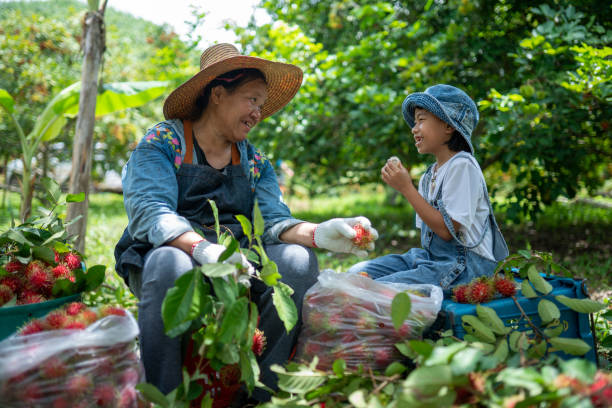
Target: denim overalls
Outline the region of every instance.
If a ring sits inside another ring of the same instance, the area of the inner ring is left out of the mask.
[[[161,306],[167,290],[173,286],[176,279],[197,265],[189,255],[174,247],[163,245],[155,248],[150,244],[132,239],[126,229],[115,251],[118,269],[124,277],[129,272],[129,287],[140,300],[138,321],[141,332],[140,345],[147,381],[155,385],[164,393],[168,393],[180,383],[182,362],[181,339],[166,337],[161,318]],[[214,200],[218,209],[220,225],[230,230],[244,247],[248,241],[234,215],[243,214],[250,219],[254,203],[254,195],[245,172],[240,165],[240,152],[232,145],[232,164],[221,171],[207,165],[193,164],[193,142],[190,122],[185,121],[184,134],[186,152],[184,160],[177,172],[178,198],[177,212],[199,228],[208,240],[216,242],[216,232],[208,226],[214,225],[214,218],[208,199]],[[276,383],[275,376],[269,369],[272,364],[282,364],[288,359],[299,332],[299,324],[288,335],[278,316],[271,300],[272,290],[257,279],[251,279],[251,300],[257,304],[260,317],[259,327],[267,337],[267,347],[259,360],[262,370],[262,382],[273,388]],[[312,251],[299,245],[273,244],[265,247],[268,257],[277,264],[279,271],[283,276],[281,280],[294,289],[293,298],[300,313],[303,295],[309,287],[316,282],[318,267],[316,257]],[[257,389],[253,395],[261,400],[268,398],[264,391]]]
[[[495,219],[484,180],[482,184],[489,208],[489,214],[482,235],[474,245],[468,246],[463,243],[461,233],[457,234],[441,198],[443,179],[434,200],[430,200],[428,196],[432,175],[433,164],[424,175],[424,182],[425,200],[431,205],[442,213],[446,225],[453,237],[451,241],[445,241],[436,234],[423,221],[421,229],[421,242],[422,248],[413,248],[403,254],[392,254],[359,263],[350,268],[348,272],[353,273],[365,271],[375,280],[390,282],[434,284],[440,286],[448,296],[451,287],[461,284],[466,283],[479,276],[492,275],[498,262],[504,259],[508,254],[508,249]],[[492,237],[495,262],[485,258],[470,250],[480,244],[489,228],[493,232]],[[454,160],[459,157],[470,156],[465,152],[459,152],[449,160]]]

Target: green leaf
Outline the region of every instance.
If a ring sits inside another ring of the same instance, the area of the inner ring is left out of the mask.
[[[594,313],[599,311],[605,308],[607,306],[602,303],[586,298],[582,299],[570,298],[566,296],[562,295],[558,295],[554,297],[558,302],[568,307],[574,311],[581,313]]]
[[[251,350],[241,350],[239,363],[241,372],[241,382],[245,383],[249,391],[255,387],[255,382],[259,377],[260,373],[260,369],[255,356]]]
[[[586,384],[591,384],[594,378],[597,371],[597,365],[594,363],[585,359],[578,358],[574,358],[569,360],[563,361],[560,362],[560,367],[563,373],[568,375],[581,381]]]
[[[211,278],[227,276],[233,274],[237,272],[236,266],[228,263],[211,263],[203,265],[199,268],[202,274]]]
[[[0,88],[0,106],[1,106],[11,115],[14,111],[14,100],[12,96],[4,89]]]
[[[252,242],[252,225],[249,219],[245,216],[241,214],[237,215],[236,214],[236,218],[239,222],[245,235],[246,236],[247,236],[249,240],[249,242]]]
[[[591,348],[589,344],[580,339],[570,338],[557,337],[548,339],[552,346],[568,354],[575,355],[583,355],[587,353]]]
[[[452,370],[454,376],[467,374],[475,371],[477,366],[483,355],[483,351],[477,348],[473,347],[467,347],[454,354],[450,363],[451,370]]]
[[[529,346],[527,337],[526,333],[517,331],[512,331],[509,336],[509,345],[512,351],[516,352],[521,349],[525,349]]]
[[[491,329],[490,329],[482,322],[475,316],[470,315],[462,316],[462,321],[470,326],[475,330],[473,334],[481,340],[490,343],[494,343],[496,339],[495,335]]]
[[[538,296],[537,294],[529,282],[530,281],[526,279],[521,282],[521,293],[527,298],[535,298]]]
[[[215,222],[215,229],[216,235],[220,243],[219,237],[220,239],[220,228],[218,214],[218,209],[215,202],[211,199],[207,199],[208,202],[211,207],[213,214]]]
[[[192,270],[179,277],[175,282],[175,286],[168,290],[162,304],[162,316],[165,328],[165,332],[169,337],[174,337],[182,333],[185,324],[198,317],[201,297],[204,291],[202,277],[196,270]]]
[[[341,377],[343,377],[346,369],[346,362],[342,359],[336,359],[332,365],[332,370],[336,376]]]
[[[530,259],[532,255],[530,250],[519,250],[516,252],[525,258],[528,259]]]
[[[563,324],[558,324],[556,326],[544,329],[543,333],[548,337],[556,337],[560,336],[563,332],[564,328]]]
[[[439,390],[443,387],[447,387],[452,385],[453,379],[452,372],[449,366],[437,365],[435,366],[422,366],[412,371],[403,384],[404,388],[404,392],[421,394],[423,396],[429,396],[436,395]]]
[[[538,304],[538,313],[543,323],[545,324],[560,318],[560,312],[557,306],[552,302],[546,299],[542,299]]]
[[[401,362],[393,361],[385,370],[385,376],[389,377],[397,374],[401,374],[406,371],[407,367],[400,363]]]
[[[393,324],[396,330],[399,330],[402,326],[407,317],[410,315],[411,307],[411,300],[408,294],[404,292],[399,292],[401,293],[396,294],[392,301],[391,306],[391,316]]]
[[[84,201],[85,197],[85,193],[83,192],[76,194],[67,194],[66,197],[66,202],[71,202],[75,203]]]
[[[154,385],[147,383],[140,383],[135,387],[148,401],[156,404],[166,408],[170,406],[170,403],[164,394],[158,389]]]
[[[239,247],[239,243],[236,239],[232,237],[229,244],[225,250],[224,251],[219,257],[217,261],[219,263],[221,263],[229,258]]]
[[[431,354],[434,348],[431,344],[424,341],[416,340],[409,340],[408,343],[411,349],[418,354],[426,358],[428,358]]]
[[[495,310],[489,307],[481,306],[479,303],[476,307],[476,311],[478,316],[482,322],[486,325],[495,333],[502,335],[507,334],[511,329],[506,327],[495,311]]]
[[[58,183],[54,180],[48,177],[44,177],[41,179],[41,183],[45,192],[47,193],[47,200],[54,206],[58,204],[62,194],[61,189]]]
[[[602,347],[612,348],[612,335],[607,335],[601,342]]]
[[[52,249],[47,247],[33,247],[32,250],[32,254],[34,258],[40,259],[52,264],[55,262],[55,255]]]
[[[278,271],[277,266],[274,262],[267,262],[263,267],[260,272],[260,278],[269,286],[273,286],[277,284],[279,278],[283,278]]]
[[[104,281],[105,277],[106,265],[95,265],[89,268],[85,274],[85,291],[92,291],[99,287]]]
[[[499,340],[498,343],[497,347],[493,355],[493,357],[497,359],[498,362],[503,362],[507,359],[509,352],[508,342],[507,341],[505,337]]]
[[[552,285],[545,280],[536,270],[535,266],[531,265],[528,269],[528,276],[529,280],[537,291],[543,294],[549,294],[553,289]]]
[[[248,299],[245,297],[240,297],[234,302],[224,314],[221,326],[218,333],[218,337],[221,342],[228,343],[234,338],[240,338],[247,327],[248,319]]]
[[[447,365],[456,353],[461,350],[467,347],[467,343],[463,342],[458,342],[445,346],[439,346],[434,348],[431,354],[425,363],[426,366],[441,365]]]
[[[257,236],[262,236],[264,232],[265,223],[259,207],[258,201],[256,200],[254,205],[253,212],[254,234]]]
[[[305,367],[301,367],[298,371],[287,372],[282,366],[276,365],[272,365],[271,370],[277,374],[278,380],[278,387],[282,390],[291,393],[302,394],[315,389],[325,382],[327,376],[323,373],[314,371]]]
[[[278,314],[285,327],[288,333],[294,327],[298,320],[297,309],[291,297],[293,290],[287,285],[279,281],[274,287],[272,298]]]
[[[211,278],[211,282],[213,286],[213,290],[218,299],[227,307],[231,306],[238,296],[237,288],[233,280],[227,281],[222,278]]]

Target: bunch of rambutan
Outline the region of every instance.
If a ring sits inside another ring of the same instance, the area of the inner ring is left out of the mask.
[[[74,302],[52,311],[42,318],[33,320],[23,326],[16,336],[7,339],[0,344],[0,406],[63,407],[93,407],[134,408],[148,406],[142,399],[135,387],[144,380],[142,364],[138,355],[135,340],[137,329],[136,323],[126,310],[113,306],[103,306],[99,308],[90,308],[79,302]],[[110,325],[99,325],[88,330],[81,330],[110,315],[122,316],[121,322]],[[123,333],[134,333],[133,339],[117,337],[117,328]],[[73,330],[62,334],[61,339],[49,331],[58,329]],[[106,331],[111,329],[114,334]]]
[[[498,294],[504,297],[510,297],[515,295],[517,290],[517,285],[515,281],[512,277],[500,274],[498,274],[493,277],[482,276],[474,279],[469,284],[459,285],[453,288],[453,301],[460,303],[467,303],[476,304],[489,302],[495,298]]]
[[[0,307],[16,297],[16,305],[23,305],[42,302],[54,298],[52,291],[53,287],[57,281],[64,279],[75,283],[75,270],[82,268],[81,258],[76,252],[68,252],[61,254],[55,251],[55,262],[51,264],[39,259],[33,259],[27,265],[13,258],[3,266],[4,271],[0,270]]]
[[[42,318],[31,320],[18,330],[18,335],[23,336],[50,330],[68,329],[79,330],[84,329],[96,321],[109,315],[126,316],[126,311],[121,308],[109,305],[103,306],[96,310],[88,307],[84,304],[80,302],[72,302],[52,311]]]

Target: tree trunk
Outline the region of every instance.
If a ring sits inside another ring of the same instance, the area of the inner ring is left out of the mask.
[[[68,227],[69,236],[77,236],[75,243],[77,251],[84,253],[87,221],[88,200],[91,171],[93,143],[93,132],[95,121],[95,113],[97,93],[98,75],[105,46],[104,15],[104,6],[98,11],[88,11],[84,19],[83,26],[84,32],[83,39],[84,58],[82,70],[79,110],[76,125],[75,139],[73,145],[72,166],[69,189],[69,194],[85,193],[85,198],[82,202],[74,203],[68,203],[67,214],[67,222],[81,217]]]

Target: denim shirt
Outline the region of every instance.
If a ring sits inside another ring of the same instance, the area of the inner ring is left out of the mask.
[[[150,243],[156,248],[186,232],[195,230],[193,225],[185,218],[176,212],[178,199],[178,189],[176,174],[183,161],[185,154],[185,144],[182,121],[174,119],[162,122],[149,129],[131,155],[122,172],[124,203],[128,217],[128,231],[133,239]],[[291,227],[304,221],[293,218],[289,209],[283,201],[274,170],[269,160],[247,140],[236,143],[241,157],[241,165],[250,182],[251,191],[257,201],[265,222],[263,241],[267,244],[280,243],[279,235]],[[197,165],[197,159],[194,151],[193,162]],[[250,219],[252,214],[243,214]]]

